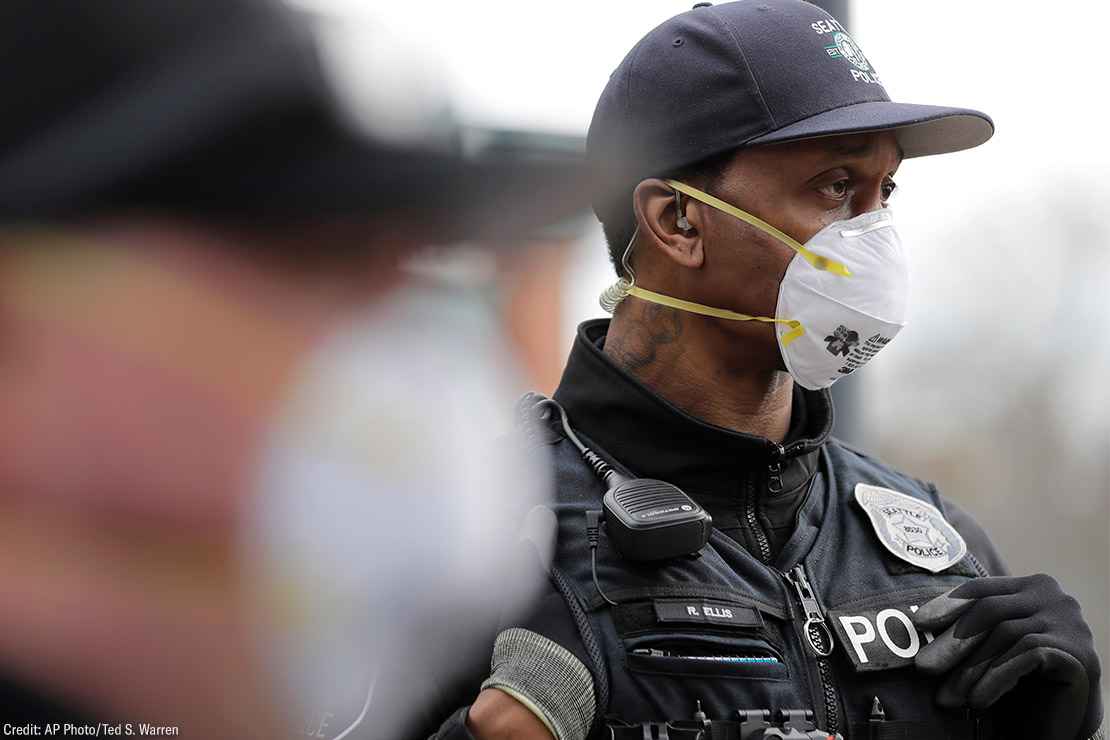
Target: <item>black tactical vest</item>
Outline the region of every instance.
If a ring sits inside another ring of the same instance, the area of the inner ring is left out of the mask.
[[[591,658],[599,709],[592,737],[661,737],[655,729],[639,735],[641,724],[693,720],[698,702],[708,720],[737,720],[739,710],[812,709],[817,727],[853,740],[873,738],[952,740],[994,737],[992,717],[942,709],[933,702],[939,682],[913,668],[913,656],[933,636],[916,632],[909,618],[918,605],[972,578],[987,575],[971,541],[965,558],[937,574],[898,559],[887,550],[854,495],[857,484],[870,484],[913,497],[945,511],[936,489],[897,472],[831,439],[821,449],[818,469],[795,530],[773,567],[714,529],[709,544],[697,555],[652,564],[621,561],[602,532],[597,553],[597,574],[603,590],[618,606],[607,605],[594,586],[586,529],[586,511],[600,509],[604,487],[570,442],[563,440],[552,447],[557,479],[556,505],[560,533],[552,576],[571,608]],[[885,722],[870,722],[876,696],[885,710]],[[632,735],[609,731],[606,725],[637,727]],[[690,738],[736,737],[728,733],[688,734]],[[684,737],[672,727],[669,737]]]

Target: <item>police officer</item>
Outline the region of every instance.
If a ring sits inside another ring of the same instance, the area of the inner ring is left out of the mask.
[[[964,150],[986,142],[994,131],[990,118],[977,111],[890,102],[878,72],[839,21],[804,0],[743,0],[714,6],[704,2],[647,33],[616,69],[602,94],[589,133],[589,156],[621,195],[594,199],[619,280],[602,298],[614,318],[583,323],[553,402],[540,402],[557,471],[558,542],[551,569],[554,595],[530,618],[498,638],[490,677],[473,705],[444,724],[443,736],[512,737],[735,737],[762,722],[763,710],[804,709],[794,728],[850,738],[1090,738],[1101,726],[1100,665],[1078,605],[1050,576],[1011,577],[987,534],[938,490],[832,438],[833,412],[828,387],[868,362],[900,332],[906,317],[907,262],[888,205],[902,159]],[[614,546],[611,521],[599,533],[590,526],[611,483],[606,468],[675,485],[713,516],[708,544],[693,555],[648,562],[630,560]],[[585,699],[559,682],[580,664],[588,671],[593,693]],[[684,735],[684,720],[709,733]]]
[[[494,490],[533,491],[503,466],[475,471],[459,462],[476,450],[470,428],[488,420],[469,409],[503,386],[502,344],[467,340],[484,324],[480,308],[422,285],[396,263],[425,245],[491,238],[505,244],[585,208],[584,169],[575,158],[525,147],[451,148],[461,132],[427,113],[443,109],[401,81],[422,59],[394,59],[382,38],[373,37],[377,77],[390,79],[354,117],[325,65],[308,19],[275,0],[225,0],[74,2],[66,0],[13,0],[0,6],[0,55],[6,74],[0,106],[0,720],[3,735],[63,734],[172,734],[191,738],[382,737],[381,725],[402,724],[415,695],[395,673],[375,685],[370,674],[386,641],[419,671],[432,641],[408,639],[448,595],[497,552],[482,523],[462,527],[471,499],[498,500]],[[460,551],[441,587],[413,593],[408,582]],[[448,365],[463,377],[451,384],[421,382],[418,375]],[[431,551],[406,537],[413,522],[439,545]],[[449,603],[460,613],[484,597],[472,590]],[[415,493],[400,507],[373,503],[400,491]],[[358,617],[367,627],[337,635]],[[456,614],[451,627],[466,634],[465,619]]]

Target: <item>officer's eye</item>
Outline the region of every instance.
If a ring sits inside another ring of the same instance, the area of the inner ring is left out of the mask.
[[[850,187],[850,181],[847,177],[822,186],[817,188],[818,192],[827,197],[836,200],[842,200],[847,197]]]

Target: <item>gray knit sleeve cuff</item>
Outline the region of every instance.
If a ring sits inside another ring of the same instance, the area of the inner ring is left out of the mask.
[[[526,706],[545,724],[556,740],[585,740],[593,721],[596,707],[592,677],[581,661],[560,645],[536,633],[520,628],[513,628],[504,631],[497,637],[491,661],[491,675],[482,685],[482,689],[495,688],[509,694]]]

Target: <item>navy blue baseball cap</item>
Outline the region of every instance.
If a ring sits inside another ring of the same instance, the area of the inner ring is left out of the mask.
[[[621,192],[645,177],[658,176],[725,152],[750,146],[853,133],[894,130],[906,158],[958,151],[985,143],[995,130],[988,115],[969,109],[891,102],[879,74],[846,29],[826,11],[804,0],[741,0],[713,6],[705,2],[662,23],[637,43],[611,75],[597,105],[588,135],[588,157],[607,193]],[[595,211],[602,215],[602,194],[594,196]]]

